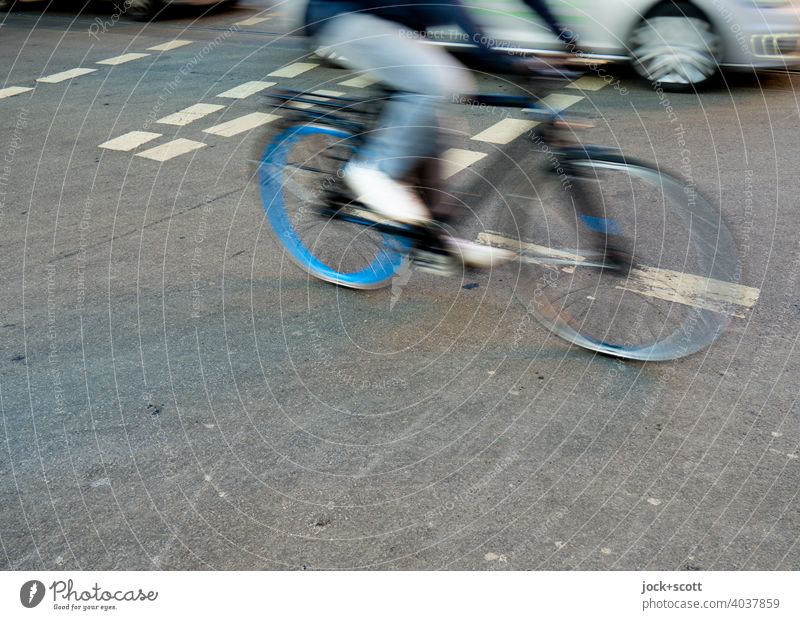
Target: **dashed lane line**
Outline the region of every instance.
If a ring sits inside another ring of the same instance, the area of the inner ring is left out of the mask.
[[[199,149],[208,146],[204,143],[180,138],[136,154],[136,156],[155,161],[164,162],[179,156]]]
[[[299,62],[288,65],[267,75],[270,77],[275,77],[292,78],[318,67],[319,65],[315,63],[305,63]]]
[[[126,152],[134,150],[136,148],[161,136],[163,134],[143,131],[132,131],[99,145],[99,148]]]
[[[275,82],[253,81],[249,81],[226,91],[216,96],[218,97],[236,99],[243,99],[262,91],[276,84]]]
[[[16,87],[11,87],[0,89],[0,99],[2,99],[18,95],[23,93],[32,91],[34,88],[26,87],[18,87],[14,86]]]
[[[264,113],[258,112],[254,112],[226,122],[211,127],[203,130],[203,132],[224,137],[231,137],[251,130],[257,127],[264,125],[280,118],[278,115]]]
[[[177,126],[185,126],[216,111],[223,109],[226,106],[215,104],[206,104],[200,103],[188,107],[178,112],[171,114],[156,121],[161,124],[165,124]]]
[[[65,81],[84,75],[98,71],[96,69],[84,68],[75,68],[39,78],[35,81],[42,83],[57,83]]]
[[[629,277],[615,287],[616,288],[648,297],[723,313],[738,317],[744,316],[735,307],[747,309],[752,308],[758,300],[760,293],[759,289],[692,274],[642,265],[631,270]],[[582,262],[584,257],[572,253],[518,240],[494,233],[486,232],[478,234],[477,243],[519,252],[523,261],[534,264],[546,263],[546,258],[558,258]]]
[[[168,51],[176,49],[193,43],[195,41],[187,40],[176,39],[171,41],[147,48],[145,48],[149,51]]]
[[[151,55],[146,53],[128,53],[99,61],[95,64],[115,66],[119,65],[146,57]]]

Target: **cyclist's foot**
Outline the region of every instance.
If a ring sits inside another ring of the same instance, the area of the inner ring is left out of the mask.
[[[516,258],[516,254],[508,250],[487,245],[483,245],[463,239],[452,237],[446,237],[445,242],[446,246],[453,256],[459,260],[464,266],[477,268],[496,267],[508,263]]]
[[[343,178],[360,202],[376,213],[390,219],[401,223],[415,225],[428,225],[432,220],[432,216],[420,199],[408,188],[376,169],[350,162],[343,170]]]
[[[416,267],[422,271],[437,275],[448,276],[457,274],[456,264],[456,260],[452,255],[420,248],[416,248],[412,254],[412,259]]]

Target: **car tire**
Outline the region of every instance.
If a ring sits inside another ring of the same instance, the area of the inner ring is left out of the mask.
[[[130,0],[130,3],[126,12],[127,17],[136,21],[151,21],[163,7],[161,0]]]
[[[721,39],[708,18],[694,6],[688,3],[665,2],[654,8],[634,29],[629,40],[632,67],[638,76],[666,90],[674,92],[690,92],[708,86],[719,73],[719,58],[721,47]]]

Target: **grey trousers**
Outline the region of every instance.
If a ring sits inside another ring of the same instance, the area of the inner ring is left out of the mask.
[[[367,137],[361,157],[395,179],[403,179],[418,163],[420,158],[439,156],[440,148],[438,112],[443,102],[454,97],[475,92],[476,85],[469,71],[442,49],[423,43],[413,31],[403,29],[400,25],[370,15],[353,13],[337,16],[322,27],[317,36],[317,42],[344,58],[336,61],[353,70],[366,72],[388,87],[401,92],[392,98],[386,106],[379,121],[377,130]]]

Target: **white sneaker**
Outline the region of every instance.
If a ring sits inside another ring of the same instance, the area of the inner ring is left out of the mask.
[[[354,193],[357,199],[373,211],[389,219],[402,223],[416,225],[424,225],[431,222],[432,216],[420,199],[408,188],[376,169],[350,162],[343,170],[343,179]]]
[[[516,253],[508,250],[487,245],[483,245],[463,239],[451,237],[446,237],[445,242],[450,252],[466,266],[478,268],[497,267],[512,261],[516,258]]]

